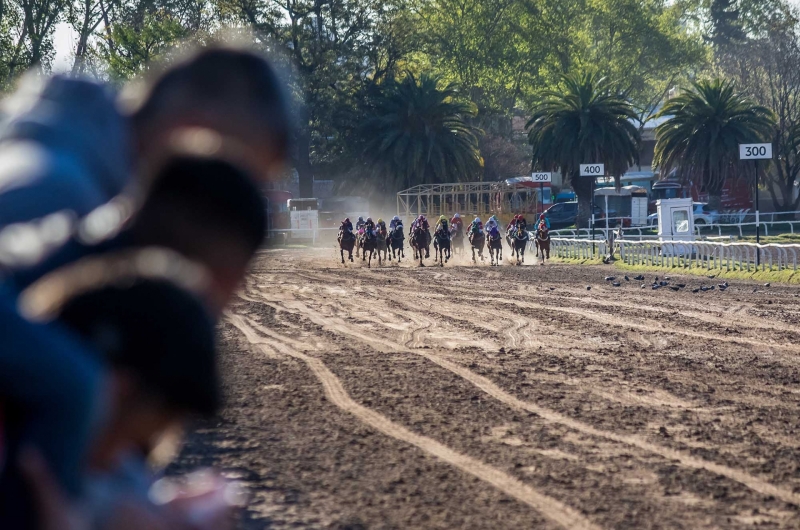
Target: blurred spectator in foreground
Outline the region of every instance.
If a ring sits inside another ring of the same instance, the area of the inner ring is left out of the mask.
[[[153,185],[140,212],[131,223],[132,201],[118,200],[98,208],[77,225],[76,246],[44,264],[38,263],[53,246],[69,237],[72,231],[40,221],[0,232],[0,266],[18,271],[19,284],[0,285],[0,326],[11,330],[0,338],[0,407],[7,433],[8,460],[0,465],[0,492],[7,484],[9,467],[13,475],[18,449],[29,444],[41,450],[45,465],[54,471],[60,487],[73,494],[81,493],[76,465],[80,463],[82,444],[98,420],[107,419],[95,406],[104,402],[101,392],[107,387],[90,343],[82,343],[57,323],[45,326],[20,319],[13,304],[17,291],[50,271],[83,256],[131,246],[162,244],[209,265],[213,280],[207,296],[212,313],[217,314],[243,276],[247,262],[259,244],[265,227],[263,205],[252,181],[235,177],[231,180],[191,179],[191,171],[176,188],[177,177],[159,183],[165,164],[176,152],[221,158],[245,167],[258,181],[269,177],[287,159],[288,113],[280,84],[270,65],[254,53],[226,49],[204,50],[170,68],[154,83],[132,118],[134,143],[142,182]],[[81,150],[81,136],[75,135],[64,149],[76,159],[92,160],[92,156]],[[49,173],[34,182],[62,181],[57,164],[45,167]],[[4,518],[3,508],[25,509],[25,502],[17,504],[5,496],[0,502],[0,527]],[[66,195],[64,207],[68,215],[82,210],[81,202]],[[58,150],[39,138],[38,145],[50,155]],[[167,212],[183,200],[183,217]],[[58,141],[73,133],[64,129],[53,136]],[[103,171],[90,163],[92,174],[99,178]],[[24,273],[19,270],[25,263],[38,265]],[[122,155],[118,167],[130,170]],[[23,175],[30,167],[23,165],[17,171]],[[11,188],[0,188],[0,199]],[[107,146],[103,138],[94,145]],[[102,188],[102,178],[94,184]],[[0,166],[4,159],[0,148]]]

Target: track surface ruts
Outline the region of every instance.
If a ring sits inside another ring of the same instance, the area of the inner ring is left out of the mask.
[[[709,278],[683,277],[684,291],[642,289],[634,280],[616,288],[603,280],[607,274],[623,276],[611,268],[558,265],[490,268],[452,262],[444,267],[338,265],[331,250],[263,251],[220,328],[228,404],[218,420],[202,426],[189,439],[176,468],[212,463],[245,483],[252,495],[241,529],[274,528],[587,528],[800,528],[800,288],[734,282],[727,292],[691,293],[690,287],[716,283]]]

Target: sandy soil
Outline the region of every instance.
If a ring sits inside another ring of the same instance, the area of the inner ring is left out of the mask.
[[[690,288],[718,283],[709,278],[674,277],[669,281],[688,285],[680,291],[645,288],[609,267],[582,267],[554,264],[492,267],[458,262],[421,268],[409,262],[368,269],[360,262],[342,266],[334,249],[263,251],[220,329],[228,405],[217,421],[204,425],[189,438],[176,469],[214,463],[246,484],[253,496],[239,528],[435,529],[558,528],[800,528],[800,288],[734,282],[727,291],[692,293]],[[620,288],[603,279],[606,275],[618,276]]]

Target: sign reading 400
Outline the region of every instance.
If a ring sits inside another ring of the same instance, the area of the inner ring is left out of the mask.
[[[580,164],[580,176],[602,176],[605,172],[604,168],[604,164]]]

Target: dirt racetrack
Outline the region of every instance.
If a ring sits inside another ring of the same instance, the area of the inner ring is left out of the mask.
[[[252,498],[239,528],[509,529],[800,528],[800,288],[734,282],[726,292],[691,293],[691,287],[718,283],[708,278],[686,276],[670,280],[688,285],[681,291],[643,289],[611,267],[559,265],[418,267],[411,263],[368,269],[359,263],[342,266],[331,249],[264,251],[221,327],[228,405],[219,420],[205,425],[189,438],[177,468],[214,463],[245,483]],[[603,279],[611,273],[623,281],[618,288]]]

